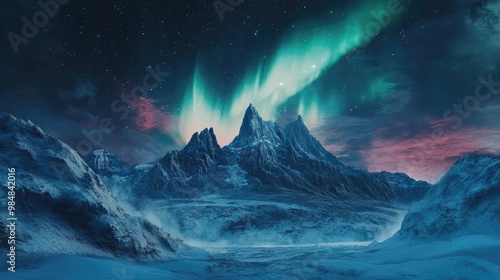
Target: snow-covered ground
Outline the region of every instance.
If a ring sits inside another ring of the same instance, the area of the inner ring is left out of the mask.
[[[116,259],[73,256],[32,257],[20,260],[18,271],[13,278],[14,273],[0,272],[0,279],[103,279],[111,280],[152,279],[317,279],[500,279],[499,239],[486,236],[467,236],[445,241],[437,241],[421,244],[402,244],[398,241],[368,245],[364,243],[356,244],[312,244],[300,246],[282,246],[228,247],[206,248],[210,254],[208,258],[204,257],[158,263],[133,263]]]
[[[229,195],[212,195],[196,199],[178,199],[149,201],[139,210],[141,216],[147,217],[149,221],[156,221],[155,224],[185,241],[188,245],[205,247],[210,246],[250,246],[271,244],[276,245],[310,244],[340,242],[381,241],[390,237],[398,230],[406,213],[406,209],[395,207],[387,203],[375,201],[356,200],[348,201],[335,200],[327,196],[317,196],[286,191],[276,194],[256,194],[235,192]]]
[[[335,246],[331,244],[320,244],[307,246],[240,248],[221,250],[213,255],[218,261],[216,265],[210,267],[211,272],[217,275],[217,279],[243,279],[500,279],[500,262],[497,256],[500,248],[500,240],[484,236],[468,236],[447,241],[437,241],[419,245],[402,244],[397,241],[384,244],[375,244],[366,247],[360,246]]]

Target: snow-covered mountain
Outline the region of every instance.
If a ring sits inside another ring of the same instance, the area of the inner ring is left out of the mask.
[[[98,149],[100,150],[95,150],[83,158],[89,167],[96,173],[100,175],[111,176],[117,174],[121,174],[125,172],[130,166],[120,159],[121,158],[114,154],[109,152],[105,149]]]
[[[230,183],[227,179],[231,177],[231,169],[226,163],[226,159],[222,150],[216,140],[213,129],[206,129],[199,133],[195,133],[185,148],[180,151],[173,151],[168,153],[147,173],[142,178],[137,185],[135,191],[140,196],[144,195],[151,197],[184,196],[196,196],[205,193],[213,193],[218,189],[230,187]]]
[[[373,173],[373,174],[378,177],[385,182],[395,190],[397,200],[403,203],[410,204],[423,199],[432,187],[432,185],[425,181],[417,181],[410,177],[406,174],[402,173],[393,173],[382,171],[383,172]]]
[[[227,190],[250,188],[256,192],[273,192],[283,188],[314,194],[329,195],[340,198],[393,200],[395,196],[393,189],[383,180],[365,171],[344,166],[310,134],[301,117],[283,127],[273,122],[263,120],[251,104],[246,111],[239,134],[232,143],[222,149],[218,144],[213,129],[206,129],[200,133],[195,133],[189,143],[183,150],[170,152],[145,175],[138,185],[138,192],[154,197],[161,196],[185,196],[205,194]]]
[[[118,156],[104,149],[100,149],[94,151],[85,157],[83,159],[94,172],[99,175],[109,190],[120,202],[129,203],[131,195],[133,197],[132,190],[133,186],[137,184],[142,177],[154,167],[154,163],[138,164],[131,166],[126,163]]]
[[[188,247],[156,225],[140,217],[132,216],[125,211],[111,194],[101,179],[80,157],[77,153],[65,144],[46,134],[38,127],[29,121],[20,120],[8,114],[0,113],[0,169],[15,168],[16,180],[15,198],[17,223],[18,250],[27,253],[45,254],[58,253],[85,255],[110,256],[132,259],[162,259],[169,258],[186,251]],[[0,196],[0,205],[7,205],[7,196]],[[106,164],[98,164],[100,168]]]
[[[412,207],[403,221],[401,229],[398,234],[398,238],[409,240],[450,238],[467,235],[487,235],[500,237],[500,157],[485,155],[470,154],[459,159],[438,183],[431,189],[423,200]]]

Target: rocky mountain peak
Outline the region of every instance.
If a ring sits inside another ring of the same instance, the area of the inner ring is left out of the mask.
[[[187,145],[182,152],[188,152],[192,151],[205,152],[213,153],[221,149],[217,141],[213,128],[206,128],[200,132],[197,132],[192,135],[191,139]]]
[[[240,128],[239,134],[231,144],[231,146],[236,147],[242,147],[256,144],[261,142],[265,142],[269,143],[273,145],[278,145],[282,142],[283,138],[281,128],[275,123],[271,121],[264,121],[260,116],[254,106],[250,104],[245,113],[242,124]]]
[[[301,116],[302,115],[298,115],[297,120],[294,121],[288,124],[287,127],[291,128],[291,129],[294,133],[295,134],[305,136],[310,136],[310,133]]]
[[[311,135],[309,130],[305,124],[301,116],[299,114],[296,120],[286,125],[284,129],[284,134],[286,138],[288,144],[297,149],[320,158],[326,157],[333,158],[335,157],[323,148],[321,144],[315,137]]]
[[[260,116],[257,111],[255,107],[251,104],[249,104],[249,106],[246,111],[245,114],[245,118],[260,118]]]
[[[261,128],[263,121],[262,119],[255,108],[252,104],[250,104],[245,113],[243,121],[241,126],[239,135],[244,136],[252,135],[256,132],[258,133],[259,128]]]

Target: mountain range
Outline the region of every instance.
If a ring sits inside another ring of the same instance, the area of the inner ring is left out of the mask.
[[[373,199],[389,201],[395,199],[395,191],[384,179],[359,169],[343,165],[310,134],[301,117],[283,127],[274,122],[263,120],[251,104],[246,111],[238,136],[227,146],[222,148],[218,144],[214,130],[210,128],[194,134],[184,149],[167,153],[139,182],[138,187],[143,193],[153,196],[197,196],[220,190],[228,190],[242,188],[271,192],[275,192],[282,188],[314,194],[329,195],[337,198],[352,199]]]
[[[170,152],[156,163],[129,166],[107,150],[97,150],[83,159],[71,147],[44,133],[37,125],[0,112],[0,166],[3,171],[14,166],[17,171],[16,206],[20,226],[18,231],[21,252],[32,254],[54,254],[61,253],[79,255],[110,256],[126,259],[155,260],[172,258],[193,253],[193,249],[176,236],[186,234],[175,227],[165,227],[165,222],[172,217],[166,216],[159,221],[137,212],[121,199],[125,195],[132,202],[151,202],[152,211],[177,214],[187,221],[181,230],[192,230],[201,219],[211,214],[209,222],[221,222],[216,234],[226,234],[226,238],[237,236],[251,229],[261,231],[253,239],[278,230],[283,236],[293,236],[292,241],[310,239],[310,234],[298,234],[299,229],[315,229],[315,236],[324,230],[328,232],[322,239],[336,233],[348,240],[372,240],[389,224],[398,224],[395,214],[408,209],[399,231],[393,238],[413,241],[476,234],[498,236],[500,220],[500,159],[495,156],[470,154],[460,159],[436,185],[416,181],[401,173],[372,173],[342,164],[310,134],[301,117],[283,127],[275,123],[263,120],[251,104],[246,111],[238,136],[227,147],[220,147],[212,128],[194,134],[184,149]],[[238,195],[238,200],[231,201],[222,211],[213,195]],[[205,207],[192,212],[172,203],[177,200],[194,202]],[[207,225],[201,224],[200,233],[195,237],[206,236]],[[7,206],[7,196],[1,196],[0,203]],[[251,198],[255,200],[237,205],[244,198]]]

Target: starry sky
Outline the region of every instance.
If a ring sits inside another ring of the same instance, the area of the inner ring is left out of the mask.
[[[37,123],[45,132],[64,141],[83,155],[94,149],[107,148],[129,163],[150,162],[162,157],[167,151],[183,148],[193,132],[212,126],[221,145],[226,145],[236,136],[246,107],[252,103],[264,118],[284,124],[295,119],[300,114],[313,135],[345,164],[377,171],[405,172],[414,178],[436,182],[458,157],[469,152],[500,154],[500,28],[500,1],[430,0],[319,1],[285,0],[250,1],[224,0],[171,1],[151,0],[147,1],[117,0],[61,1],[57,11],[50,4],[45,10],[34,0],[7,0],[0,3],[1,28],[0,53],[0,110]]]

